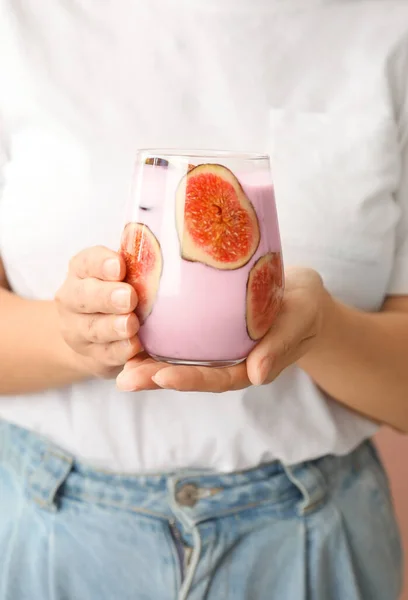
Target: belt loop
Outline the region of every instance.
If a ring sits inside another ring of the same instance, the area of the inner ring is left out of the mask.
[[[32,499],[42,508],[53,512],[57,511],[56,497],[59,490],[67,478],[72,469],[73,463],[73,458],[59,450],[53,448],[49,448],[42,454],[40,462],[28,477],[28,492]]]
[[[327,484],[325,478],[316,465],[311,462],[290,466],[281,464],[288,478],[298,489],[301,492],[303,499],[299,506],[299,514],[303,515],[315,509],[326,499],[327,493]]]

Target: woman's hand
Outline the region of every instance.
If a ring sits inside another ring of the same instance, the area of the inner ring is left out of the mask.
[[[230,368],[216,368],[185,366],[174,366],[156,362],[145,354],[141,354],[128,362],[117,380],[118,387],[124,391],[155,389],[163,388],[185,391],[222,392],[241,389],[253,385],[260,385],[270,383],[287,367],[296,362],[318,343],[326,315],[333,301],[323,285],[321,278],[315,271],[308,269],[288,269],[286,276],[286,288],[281,312],[273,327],[250,354],[246,362]]]
[[[83,251],[72,259],[67,278],[55,297],[60,318],[61,332],[66,342],[81,358],[81,364],[87,374],[107,378],[115,377],[122,369],[124,364],[141,350],[137,335],[139,323],[134,311],[137,304],[137,296],[135,290],[129,285],[122,282],[126,272],[124,261],[120,255],[104,247],[93,247]]]

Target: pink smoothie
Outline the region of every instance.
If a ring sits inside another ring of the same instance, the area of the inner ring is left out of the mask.
[[[182,260],[180,256],[180,246],[175,223],[175,191],[184,173],[176,169],[145,166],[137,175],[135,195],[141,199],[140,204],[129,217],[129,221],[138,221],[147,224],[159,241],[163,255],[163,268],[159,289],[153,309],[140,331],[140,337],[145,350],[152,355],[176,360],[197,361],[237,361],[246,357],[255,344],[249,337],[246,325],[246,291],[249,272],[259,258],[269,252],[277,252],[281,249],[273,189],[268,171],[236,174],[246,194],[256,210],[260,228],[260,242],[256,253],[245,266],[235,270],[218,270],[200,263]]]

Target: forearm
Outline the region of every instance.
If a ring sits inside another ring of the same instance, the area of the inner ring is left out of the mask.
[[[334,398],[352,409],[373,419],[390,425],[408,433],[408,314],[396,312],[385,312],[374,314],[364,313],[328,299],[326,315],[320,339],[308,354],[299,362],[299,366],[305,370],[321,388]]]
[[[84,378],[84,371],[80,368],[80,363],[74,352],[67,346],[59,332],[57,311],[53,302],[25,300],[0,287],[0,395],[27,393],[67,385]]]

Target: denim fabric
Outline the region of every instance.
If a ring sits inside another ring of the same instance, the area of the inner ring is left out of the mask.
[[[36,435],[6,423],[0,423],[0,600],[392,600],[397,600],[401,585],[401,554],[400,541],[385,475],[371,443],[367,442],[346,457],[327,457],[290,467],[274,463],[241,473],[220,475],[203,472],[181,472],[165,475],[133,476],[106,473],[77,462],[72,457]]]

